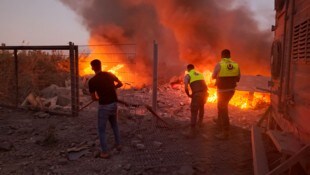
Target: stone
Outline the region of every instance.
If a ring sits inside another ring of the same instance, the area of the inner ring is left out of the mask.
[[[68,162],[69,161],[65,158],[60,158],[58,161],[58,165],[66,165]]]
[[[131,164],[127,164],[124,166],[124,170],[129,171],[131,168]]]
[[[206,171],[203,167],[202,165],[195,165],[194,168],[197,172],[202,173],[204,173]]]
[[[54,84],[51,85],[45,88],[40,92],[42,97],[47,98],[51,98],[57,96],[57,92],[55,91],[60,87]]]
[[[157,141],[153,141],[153,145],[157,148],[159,148],[164,144],[162,143]]]
[[[136,144],[136,148],[140,150],[145,150],[146,148],[144,144],[138,143],[140,144]]]
[[[143,139],[143,135],[141,134],[136,134],[136,137],[141,140]]]
[[[56,105],[65,106],[69,105],[71,102],[71,100],[69,95],[58,95],[58,96],[57,100]]]
[[[10,142],[6,141],[1,141],[0,144],[0,152],[4,152],[9,151],[13,148],[13,146]]]
[[[190,166],[183,166],[178,170],[177,174],[180,175],[193,175],[194,173],[194,171],[192,167]]]
[[[38,112],[34,114],[34,117],[37,118],[48,118],[51,116],[47,113],[43,112]]]
[[[85,150],[77,151],[68,152],[68,160],[76,160],[88,153],[88,150],[87,149],[83,149]]]
[[[138,144],[142,142],[139,140],[132,140],[131,143],[132,146],[136,146]]]

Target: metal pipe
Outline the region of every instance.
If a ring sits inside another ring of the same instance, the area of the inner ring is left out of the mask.
[[[158,66],[158,46],[155,40],[154,39],[153,48],[153,86],[152,103],[152,107],[153,111],[157,112],[157,92],[158,76],[157,68]]]

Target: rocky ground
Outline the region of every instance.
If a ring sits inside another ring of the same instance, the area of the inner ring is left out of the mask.
[[[218,132],[212,120],[217,114],[216,103],[206,103],[205,112],[204,127],[199,130],[199,134],[195,138],[187,139],[182,133],[187,130],[190,117],[189,100],[179,87],[174,89],[168,86],[164,86],[159,89],[158,102],[158,114],[168,123],[170,127],[159,121],[148,111],[143,107],[136,108],[119,105],[119,122],[123,148],[121,152],[111,149],[111,158],[107,160],[98,158],[99,146],[97,131],[96,103],[84,109],[77,118],[32,111],[10,109],[2,107],[0,109],[0,174],[121,174],[170,174],[174,175],[207,174],[253,174],[250,129],[251,125],[257,122],[266,108],[256,109],[241,109],[230,105],[231,129],[231,137],[227,140],[217,140],[214,135]],[[146,88],[139,90],[122,90],[119,95],[120,99],[135,104],[150,104],[151,91]],[[107,127],[109,147],[113,147],[113,136],[110,127]]]

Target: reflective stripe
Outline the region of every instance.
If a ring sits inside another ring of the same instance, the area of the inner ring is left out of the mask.
[[[191,83],[195,81],[202,80],[204,80],[204,78],[203,74],[202,74],[198,72],[197,73],[194,69],[192,70],[187,74],[190,76],[190,83]]]
[[[233,61],[229,58],[222,58],[221,62],[219,63],[221,68],[218,76],[221,77],[230,77],[239,76],[239,65],[235,62]]]

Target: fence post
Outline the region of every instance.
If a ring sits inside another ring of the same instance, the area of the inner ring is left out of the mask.
[[[15,91],[16,95],[15,98],[16,96],[15,102],[15,106],[18,107],[18,101],[19,97],[18,88],[18,60],[17,49],[14,49],[14,53],[15,67]]]
[[[75,85],[76,92],[75,97],[76,95],[76,102],[75,100],[76,106],[76,116],[80,115],[79,114],[79,61],[78,50],[78,46],[75,46],[75,73],[76,87]]]
[[[154,39],[153,48],[153,86],[152,103],[152,107],[155,112],[156,112],[157,108],[157,90],[158,78],[158,74],[157,70],[158,66],[158,46],[155,40]]]
[[[75,70],[75,65],[74,48],[74,44],[71,42],[69,42],[69,48],[70,64],[70,69],[71,91],[71,108],[72,116],[75,117],[77,116],[76,111],[77,113],[76,102],[76,87]]]

